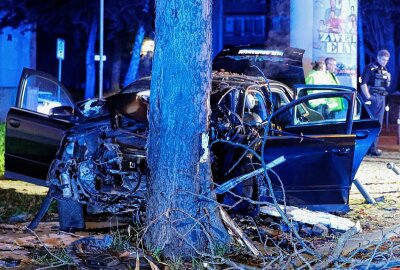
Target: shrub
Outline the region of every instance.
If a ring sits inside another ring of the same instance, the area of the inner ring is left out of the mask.
[[[4,174],[4,162],[5,142],[5,125],[4,123],[0,123],[0,179],[3,178]]]

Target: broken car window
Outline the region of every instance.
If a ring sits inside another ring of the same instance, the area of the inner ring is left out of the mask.
[[[311,100],[306,104],[312,109],[321,112],[324,116],[325,119],[328,119],[335,115],[335,120],[340,121],[346,121],[346,113],[348,106],[343,102],[343,98],[339,97],[333,97],[331,98],[322,98]],[[299,97],[314,94],[326,92],[337,92],[337,90],[321,89],[302,89],[299,93]],[[353,117],[354,121],[360,119],[361,109],[361,103],[359,99],[356,99],[356,104],[354,110]]]
[[[28,77],[26,83],[23,94],[22,103],[22,108],[38,112],[44,114],[48,115],[51,109],[55,107],[66,106],[74,107],[72,102],[66,94],[64,89],[62,88],[54,82],[46,78],[35,75],[31,75],[33,76]]]
[[[309,123],[333,121],[333,122],[340,121],[346,121],[346,117],[348,108],[349,107],[348,102],[344,97],[334,97],[332,98],[321,98],[311,99],[297,105],[296,105],[295,109],[296,115],[294,121],[294,125],[301,124],[307,124]]]

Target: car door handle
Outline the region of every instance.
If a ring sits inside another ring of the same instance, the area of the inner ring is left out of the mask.
[[[368,137],[369,133],[369,131],[367,130],[362,130],[358,131],[355,133],[356,137],[356,139],[364,139]]]
[[[17,128],[20,126],[20,121],[15,119],[10,119],[9,122],[10,126]]]
[[[332,152],[337,155],[347,155],[351,152],[350,148],[335,148],[331,150],[333,151]]]

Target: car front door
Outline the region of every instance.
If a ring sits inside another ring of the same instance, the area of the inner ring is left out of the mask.
[[[72,126],[72,123],[74,103],[70,95],[57,79],[45,73],[29,69],[24,69],[21,77],[15,106],[10,109],[6,121],[5,164],[5,177],[11,179],[22,180],[38,184],[44,185],[49,167],[57,152],[65,130]],[[61,108],[65,109],[65,113],[61,113],[60,109],[56,114],[57,108]]]
[[[285,200],[289,205],[295,205],[323,211],[347,211],[350,186],[352,181],[352,169],[355,147],[356,135],[352,133],[354,107],[356,92],[325,92],[306,96],[297,99],[277,110],[271,117],[271,136],[267,137],[263,155],[264,161],[267,163],[283,155],[286,159],[286,162],[274,168],[274,173],[269,174],[274,188],[274,193],[282,204]],[[329,104],[334,102],[339,103],[335,106]]]
[[[379,121],[373,118],[364,102],[363,102],[358,95],[355,102],[354,114],[353,115],[352,134],[356,134],[356,141],[355,152],[353,162],[353,179],[363,159],[367,153],[370,147],[378,135],[379,134],[380,126]],[[297,98],[314,93],[319,93],[336,91],[343,92],[356,92],[355,88],[344,86],[332,86],[310,85],[296,85],[294,90]],[[330,103],[332,112],[338,111],[338,107],[335,108],[335,98]],[[336,120],[339,122],[343,122],[344,118]]]

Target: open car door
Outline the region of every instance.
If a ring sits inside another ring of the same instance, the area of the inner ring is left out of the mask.
[[[352,131],[355,109],[356,91],[334,91],[332,92],[322,92],[301,97],[280,108],[271,116],[270,123],[271,130],[266,142],[263,155],[264,161],[268,163],[282,155],[286,157],[286,162],[274,168],[274,173],[269,173],[274,189],[275,195],[280,203],[286,202],[287,204],[305,207],[315,210],[328,211],[347,211],[349,194],[353,178],[353,163],[357,137]]]
[[[72,126],[74,106],[73,100],[62,84],[55,78],[45,73],[29,69],[24,69],[21,77],[15,106],[10,109],[7,117],[5,147],[5,178],[22,180],[38,184],[44,185],[49,167],[57,152],[65,130]]]
[[[352,126],[352,134],[356,134],[356,141],[355,152],[353,162],[353,179],[363,159],[367,153],[370,147],[378,135],[380,129],[380,125],[379,121],[373,118],[368,108],[361,99],[359,95],[356,96]],[[296,98],[304,97],[311,94],[329,92],[357,92],[354,88],[345,86],[323,85],[296,85],[294,89]],[[334,98],[327,105],[331,107],[329,110],[336,115],[340,108],[340,104],[336,103]],[[343,116],[342,118],[336,118],[337,123],[331,126],[332,129],[341,125],[345,120]]]

